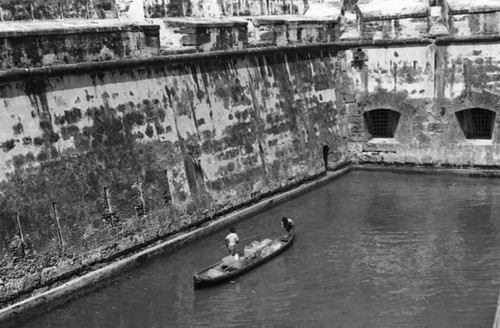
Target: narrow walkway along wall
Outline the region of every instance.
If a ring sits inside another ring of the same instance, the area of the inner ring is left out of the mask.
[[[88,74],[75,68],[73,73],[40,69],[41,73],[4,79],[0,86],[0,119],[2,130],[0,219],[2,254],[0,293],[3,303],[22,293],[124,250],[270,192],[324,172],[323,146],[327,144],[340,160],[344,146],[340,129],[336,71],[337,64],[336,51],[318,50],[259,51],[229,55],[220,52],[203,56],[191,55],[140,61],[128,66],[119,63],[110,69],[110,62],[83,66],[94,70]],[[17,232],[21,234],[16,238],[10,238]]]

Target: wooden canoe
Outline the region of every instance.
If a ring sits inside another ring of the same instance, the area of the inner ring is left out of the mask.
[[[227,281],[245,273],[263,263],[278,255],[290,247],[293,244],[295,237],[294,233],[290,236],[273,240],[273,244],[276,241],[280,241],[281,245],[278,248],[271,251],[267,250],[263,252],[264,248],[247,257],[241,256],[239,259],[241,267],[238,268],[227,266],[221,261],[201,271],[193,276],[194,288],[196,289],[221,283]],[[215,270],[219,274],[216,276],[210,275],[208,271]],[[262,257],[261,255],[265,253]]]

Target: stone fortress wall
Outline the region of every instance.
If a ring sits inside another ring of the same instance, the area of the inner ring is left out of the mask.
[[[6,305],[139,248],[324,174],[325,163],[331,167],[352,163],[375,163],[445,167],[497,167],[500,163],[498,120],[498,95],[500,3],[493,0],[463,1],[392,0],[326,1],[145,1],[80,0],[68,1],[9,0],[1,2],[0,98],[0,303]]]

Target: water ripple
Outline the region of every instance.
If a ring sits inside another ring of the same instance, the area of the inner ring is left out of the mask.
[[[241,234],[276,235],[280,233],[279,218],[285,213],[292,215],[297,225],[298,238],[294,246],[281,255],[231,282],[216,287],[193,291],[191,274],[226,255],[215,246],[224,239],[224,231],[192,244],[177,252],[154,260],[83,296],[17,327],[85,328],[91,327],[155,328],[170,327],[380,327],[384,328],[423,327],[492,327],[500,281],[500,221],[495,219],[500,216],[499,186],[494,180],[431,176],[416,176],[380,173],[354,172],[330,184],[239,224]]]

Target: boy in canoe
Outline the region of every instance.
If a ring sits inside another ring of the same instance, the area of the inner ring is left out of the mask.
[[[239,238],[237,234],[236,233],[236,228],[232,227],[229,229],[230,233],[225,237],[225,243],[227,248],[228,248],[229,252],[233,257],[236,253],[237,244],[239,243]]]
[[[286,232],[288,237],[294,233],[295,225],[292,219],[291,219],[287,217],[282,217],[282,221],[281,223],[283,228]]]

